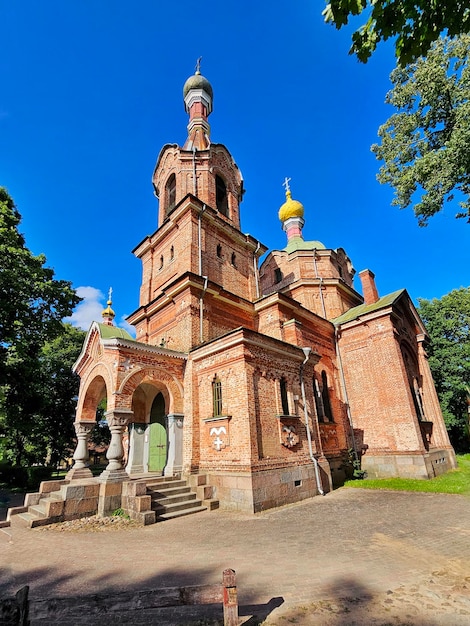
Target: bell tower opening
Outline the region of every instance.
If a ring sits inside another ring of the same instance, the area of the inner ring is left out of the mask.
[[[176,177],[174,173],[169,176],[169,177],[165,186],[165,193],[166,196],[165,201],[165,214],[167,215],[174,209],[176,202]]]
[[[219,212],[226,217],[229,217],[228,197],[227,192],[226,185],[223,179],[218,175],[216,175],[216,207]]]

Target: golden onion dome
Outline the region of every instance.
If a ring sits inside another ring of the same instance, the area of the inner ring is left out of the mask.
[[[298,217],[303,218],[304,214],[304,208],[302,204],[298,201],[291,198],[291,193],[289,189],[286,192],[286,202],[280,207],[279,212],[279,218],[281,222],[284,222],[291,218]]]
[[[108,306],[101,312],[102,317],[108,317],[113,318],[115,317],[115,313],[111,307],[111,302],[109,301],[107,302]]]

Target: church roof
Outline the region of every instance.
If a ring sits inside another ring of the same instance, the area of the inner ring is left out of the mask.
[[[126,339],[130,340],[135,341],[134,339],[125,329],[114,326],[112,326],[102,323],[95,322],[99,329],[100,333],[102,339],[108,339],[117,338]]]
[[[325,245],[319,241],[305,241],[302,237],[298,236],[293,238],[289,240],[287,245],[284,249],[285,252],[290,253],[296,251],[309,251],[315,249],[326,249]]]
[[[333,325],[338,326],[351,321],[368,314],[393,305],[406,291],[405,289],[401,289],[378,299],[375,303],[367,305],[365,303],[352,308],[340,316],[332,320]]]

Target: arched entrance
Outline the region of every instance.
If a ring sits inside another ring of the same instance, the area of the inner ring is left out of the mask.
[[[165,399],[160,391],[154,399],[152,405],[150,413],[149,451],[148,468],[149,472],[163,472],[167,459],[167,435],[165,409]]]

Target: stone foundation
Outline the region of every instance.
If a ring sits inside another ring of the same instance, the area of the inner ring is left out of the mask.
[[[425,454],[414,453],[406,454],[371,454],[369,450],[361,459],[361,468],[367,472],[366,478],[390,478],[395,477],[421,479],[429,479],[455,468],[456,464],[455,454],[452,449],[442,449],[440,450],[432,450]]]
[[[213,497],[218,499],[220,508],[226,510],[253,513],[294,503],[315,496],[319,494],[316,479],[314,465],[312,463],[307,465],[270,469],[255,472],[225,473],[210,472],[208,481],[213,489]],[[328,462],[324,459],[319,461],[319,474],[323,489],[325,493],[331,490],[331,477]]]

